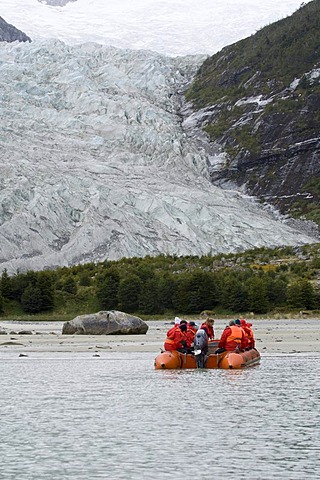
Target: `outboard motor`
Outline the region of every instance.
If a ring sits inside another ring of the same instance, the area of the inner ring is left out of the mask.
[[[194,339],[194,354],[196,362],[197,368],[205,368],[206,360],[207,360],[208,346],[208,336],[204,329],[199,329],[196,333]]]

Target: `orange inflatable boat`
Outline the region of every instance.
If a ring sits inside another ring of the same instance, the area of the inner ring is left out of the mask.
[[[260,355],[258,351],[254,349],[242,352],[232,351],[234,352],[227,351],[219,354],[209,353],[218,346],[213,342],[209,342],[209,349],[205,365],[205,369],[240,369],[250,367],[256,365],[260,362]],[[162,351],[155,359],[154,365],[156,369],[197,369],[197,363],[194,354],[186,354],[175,351]]]

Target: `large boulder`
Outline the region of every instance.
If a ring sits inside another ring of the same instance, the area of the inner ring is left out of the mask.
[[[138,317],[133,316],[120,311],[110,310],[112,311],[101,311],[97,313],[78,316],[72,320],[64,323],[62,330],[62,334],[78,334],[101,335],[113,335],[144,334],[148,331],[148,325]]]

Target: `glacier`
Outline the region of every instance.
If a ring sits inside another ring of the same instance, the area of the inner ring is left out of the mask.
[[[204,59],[204,55],[172,57],[149,51],[123,49],[91,43],[70,46],[59,40],[26,43],[0,44],[0,97],[1,113],[0,136],[0,270],[6,268],[9,272],[33,270],[127,257],[164,254],[177,255],[201,255],[241,251],[254,247],[303,244],[317,241],[316,237],[288,224],[287,219],[266,210],[254,199],[235,191],[222,190],[210,183],[208,169],[215,155],[206,139],[188,119],[192,111],[184,102],[183,93]]]

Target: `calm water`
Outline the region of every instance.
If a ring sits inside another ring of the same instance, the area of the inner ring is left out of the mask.
[[[27,358],[16,358],[16,354],[0,354],[0,403],[1,409],[0,478],[4,480],[107,479],[211,479],[320,479],[320,391],[319,386],[320,356],[264,356],[260,366],[245,371],[155,371],[153,367],[154,353],[103,353],[98,359],[86,354],[34,354]]]

